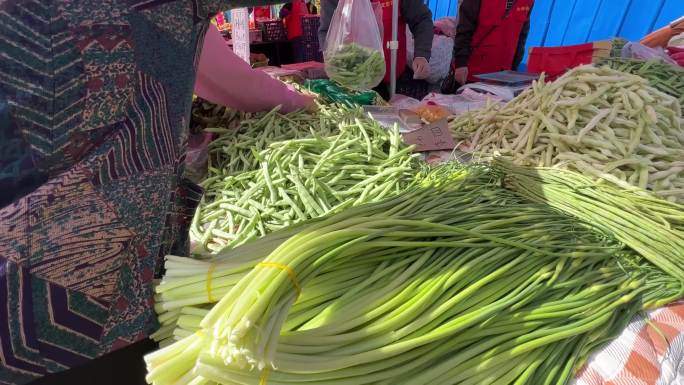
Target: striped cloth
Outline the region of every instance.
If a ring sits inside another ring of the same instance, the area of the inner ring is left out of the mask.
[[[600,351],[593,355],[583,369],[579,373],[573,385],[684,385],[684,301],[660,309],[654,310],[632,321],[619,337],[608,344]]]

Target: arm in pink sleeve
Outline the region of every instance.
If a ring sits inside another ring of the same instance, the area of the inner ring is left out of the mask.
[[[284,112],[288,112],[306,108],[311,102],[311,98],[291,89],[285,84],[269,76],[261,71],[252,69],[249,65],[233,53],[216,27],[211,24],[205,38],[195,84],[195,94],[214,103],[227,106],[249,112],[269,110],[281,104]]]

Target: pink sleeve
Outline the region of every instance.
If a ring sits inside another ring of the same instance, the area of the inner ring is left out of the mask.
[[[284,83],[272,78],[263,72],[252,68],[231,50],[215,26],[210,25],[205,38],[195,84],[195,94],[214,103],[223,105],[249,112],[269,110],[281,104],[284,112],[288,112],[305,108],[310,101],[310,97],[306,96],[291,89]]]

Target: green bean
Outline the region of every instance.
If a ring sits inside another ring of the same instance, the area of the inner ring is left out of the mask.
[[[464,141],[479,158],[485,160],[502,157],[520,165],[537,166],[559,166],[573,170],[586,171],[598,178],[604,178],[626,188],[641,187],[657,193],[662,190],[672,191],[671,184],[684,183],[684,172],[673,164],[684,157],[684,133],[681,129],[681,106],[676,98],[667,94],[644,78],[605,67],[582,66],[571,70],[554,82],[545,83],[543,78],[504,106],[491,105],[481,110],[472,111],[451,121],[450,127],[456,139]],[[675,72],[680,75],[677,80],[666,79],[684,86],[682,70],[665,70],[659,77],[673,77]],[[645,164],[636,171],[632,162],[622,163],[618,161],[637,158]],[[652,162],[670,162],[670,167],[653,168]],[[654,178],[652,174],[672,169],[664,178]],[[668,195],[669,200],[684,201],[684,196]],[[654,63],[647,63],[658,73],[664,68]],[[644,63],[637,64],[628,61],[629,68],[640,68]],[[568,155],[573,151],[580,156]]]
[[[337,82],[343,86],[355,90],[367,90],[376,86],[382,79],[385,74],[385,62],[382,53],[376,50],[364,47],[354,43],[344,45],[334,52],[326,54],[325,69],[330,79]]]
[[[256,169],[235,173],[235,164],[224,162],[225,170],[218,167],[211,171],[210,179],[204,184],[205,194],[193,219],[191,241],[196,247],[193,252],[201,254],[220,252],[289,224],[323,216],[349,207],[378,199],[407,188],[413,181],[418,166],[411,147],[401,144],[398,130],[386,130],[359,109],[329,107],[323,111],[322,117],[310,118],[303,113],[288,115],[287,120],[315,120],[317,126],[328,124],[335,127],[337,135],[323,136],[316,132],[310,132],[308,136],[277,142],[268,142],[284,117],[276,113],[244,123],[254,129],[263,123],[268,125],[261,138],[251,138],[240,154],[226,146],[215,146],[213,158],[220,159],[219,151],[227,151],[230,157],[241,159],[248,157]],[[220,231],[206,234],[207,225],[214,220],[219,220],[211,227]],[[226,245],[227,234],[232,241]]]

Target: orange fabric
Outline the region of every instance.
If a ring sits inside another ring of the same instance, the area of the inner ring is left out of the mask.
[[[646,36],[640,41],[640,43],[647,46],[652,48],[659,47],[666,47],[670,39],[675,36],[683,32],[684,32],[684,18],[680,18],[669,25],[657,30]]]
[[[618,338],[609,344],[601,351],[594,354],[585,367],[577,374],[576,385],[654,385],[658,383],[668,383],[673,373],[677,370],[674,366],[684,358],[676,356],[683,353],[675,347],[680,346],[684,340],[684,302],[679,302],[669,306],[649,312],[647,317],[639,317],[632,322]]]

